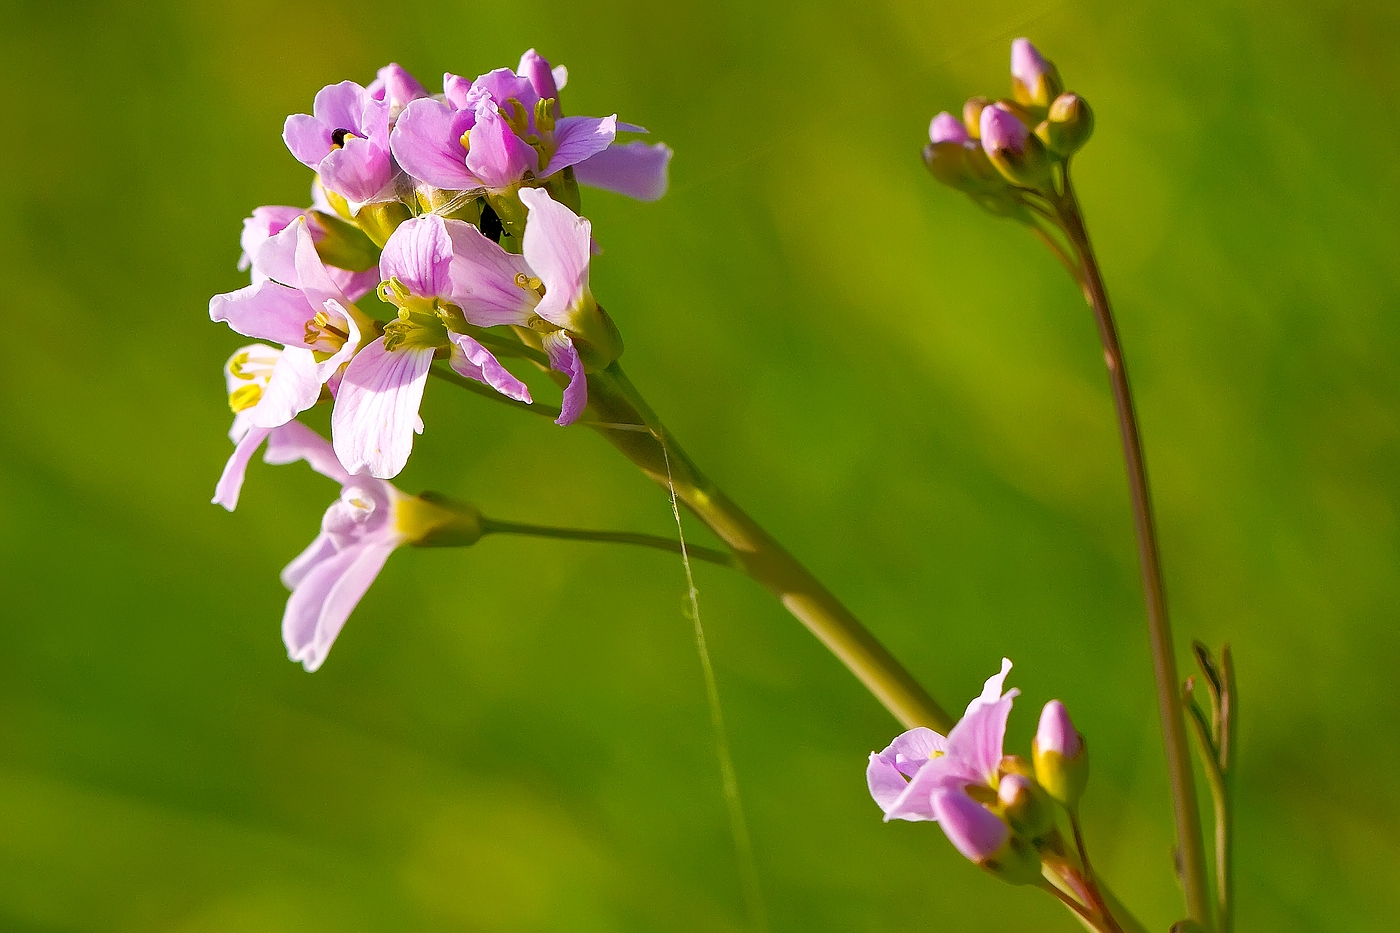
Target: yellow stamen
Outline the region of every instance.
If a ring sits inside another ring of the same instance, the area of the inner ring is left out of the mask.
[[[262,388],[257,385],[246,385],[240,387],[232,392],[229,397],[229,404],[232,411],[237,413],[255,406],[260,400],[262,393]]]

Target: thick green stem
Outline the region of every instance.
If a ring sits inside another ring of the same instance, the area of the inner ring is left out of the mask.
[[[785,607],[816,635],[905,727],[926,726],[947,734],[954,721],[857,619],[810,573],[700,471],[669,434],[616,362],[603,371],[589,376],[589,407],[594,419],[588,423],[662,488],[674,487],[677,498],[731,548],[742,570],[777,596]]]
[[[560,539],[636,545],[680,554],[683,550],[679,541],[650,534],[565,528],[495,520],[482,517],[480,522],[483,535],[494,533],[513,534]],[[742,569],[734,556],[718,550],[691,545],[687,545],[684,552],[692,558],[736,569]]]
[[[1210,900],[1206,877],[1206,862],[1196,793],[1180,694],[1176,657],[1170,627],[1154,517],[1142,445],[1124,358],[1106,291],[1079,206],[1066,171],[1059,215],[1084,273],[1080,282],[1097,324],[1114,397],[1128,477],[1144,589],[1159,711],[1163,730],[1178,844],[1179,872],[1190,917],[1205,929],[1211,929]]]

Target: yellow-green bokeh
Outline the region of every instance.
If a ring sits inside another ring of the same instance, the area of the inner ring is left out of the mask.
[[[1116,303],[1143,419],[1178,637],[1233,642],[1243,691],[1238,824],[1240,930],[1389,931],[1400,911],[1398,551],[1400,288],[1400,14],[1392,2],[1059,2],[564,3],[4,2],[0,37],[9,118],[0,156],[0,268],[6,324],[0,366],[0,929],[23,931],[737,931],[747,928],[679,565],[667,555],[590,545],[491,538],[471,550],[397,553],[315,676],[284,659],[278,569],[310,539],[335,487],[302,467],[253,467],[236,515],[207,504],[229,444],[220,365],[241,340],[205,317],[208,296],[237,287],[238,223],[257,204],[304,202],[310,177],[278,139],[285,114],[306,110],[317,88],[397,60],[425,80],[512,64],[529,45],[570,68],[569,113],[619,114],[675,147],[671,194],[653,206],[586,193],[599,243],[593,288],[626,335],[628,370],[696,460],[839,593],[950,709],[962,707],[1007,654],[1022,692],[1009,740],[1026,752],[1040,703],[1063,698],[1095,749],[1084,813],[1100,867],[1155,931],[1177,917],[1166,786],[1122,469],[1095,330],[1073,286],[1029,236],[931,181],[918,158],[930,116],[974,93],[1006,93],[1009,40],[1030,35],[1095,108],[1098,131],[1078,161],[1079,186]],[[898,727],[810,635],[749,581],[703,565],[697,581],[773,930],[1077,929],[1044,894],[1005,887],[962,861],[933,826],[883,823],[863,787],[864,758]],[[405,489],[439,488],[503,518],[673,533],[667,499],[599,440],[434,383]]]

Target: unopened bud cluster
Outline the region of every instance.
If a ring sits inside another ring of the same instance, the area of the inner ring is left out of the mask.
[[[1093,116],[1087,103],[1077,94],[1065,91],[1057,69],[1025,38],[1014,40],[1011,55],[1012,96],[996,100],[976,96],[966,101],[960,118],[943,111],[930,124],[930,142],[922,152],[928,169],[939,181],[966,193],[995,214],[1018,217],[1025,210],[1022,191],[1054,193],[1056,167],[1065,164],[1087,141],[1093,129]]]
[[[1062,703],[1052,700],[1044,709],[1033,745],[1033,761],[1004,753],[1002,738],[1017,690],[1001,691],[1011,665],[1004,660],[1001,672],[989,679],[980,695],[946,737],[923,727],[904,733],[882,752],[872,754],[867,770],[868,786],[887,819],[937,821],[957,851],[981,867],[1012,884],[1034,883],[1040,876],[1045,858],[1060,862],[1063,848],[1057,826],[1056,803],[1073,812],[1087,780],[1087,758],[1083,738],[1075,730]]]

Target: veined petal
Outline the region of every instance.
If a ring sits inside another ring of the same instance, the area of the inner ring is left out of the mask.
[[[254,427],[245,434],[226,463],[216,487],[212,503],[223,507],[230,512],[235,510],[239,500],[247,466],[256,450],[269,435],[271,429]]]
[[[881,810],[887,813],[907,787],[908,781],[883,755],[871,752],[866,774],[869,792]]]
[[[344,129],[364,135],[362,124],[368,95],[366,89],[354,82],[346,80],[323,88],[316,95],[313,105],[313,113],[316,119],[326,126],[328,132],[335,129]]]
[[[275,465],[286,465],[304,459],[313,470],[343,485],[351,483],[351,476],[336,457],[331,443],[312,429],[297,421],[293,421],[272,430],[264,457],[264,462]]]
[[[312,351],[296,347],[288,347],[281,352],[274,365],[271,376],[257,403],[249,412],[251,425],[263,428],[274,428],[291,421],[301,412],[311,408],[319,398],[323,381]]]
[[[294,259],[297,285],[305,296],[305,300],[314,313],[325,310],[327,301],[334,301],[349,315],[344,306],[351,303],[330,274],[316,250],[314,239],[306,222],[298,221],[278,236],[295,235],[295,250]]]
[[[934,753],[944,753],[947,749],[947,739],[933,730],[923,727],[917,727],[898,736],[881,754],[885,758],[902,773],[911,777],[933,757]]]
[[[397,475],[406,463],[412,449],[414,428],[434,350],[430,347],[388,351],[381,336],[363,348],[351,361],[341,382],[332,417],[334,447],[340,461],[350,473],[366,471],[383,480]]]
[[[238,267],[240,271],[245,271],[252,265],[253,257],[267,240],[279,233],[305,212],[303,208],[275,205],[277,206],[261,206],[253,210],[252,215],[244,219],[240,242],[242,253]]]
[[[502,324],[526,324],[541,299],[535,290],[517,285],[517,277],[534,275],[523,256],[508,253],[480,232],[478,228],[463,221],[450,220],[445,222],[445,228],[453,244],[454,256],[449,270],[450,284],[448,299],[460,307],[469,322],[484,327]]]
[[[301,662],[308,672],[313,672],[321,666],[348,617],[368,589],[399,542],[395,540],[371,540],[361,545],[343,550],[312,568],[293,591],[284,613],[283,628],[284,641],[292,660]]]
[[[668,168],[673,152],[666,144],[648,144],[638,140],[623,144],[615,144],[574,166],[576,180],[581,184],[615,192],[644,201],[655,201],[664,195],[668,187]]]
[[[505,188],[519,181],[527,171],[538,172],[538,153],[517,136],[491,105],[484,104],[476,109],[476,121],[470,132],[470,145],[466,158],[467,168],[489,188]]]
[[[490,386],[509,398],[528,403],[533,402],[528,387],[503,367],[490,351],[469,335],[450,332],[448,337],[452,343],[450,365],[453,370],[466,377]]]
[[[249,252],[254,273],[295,288],[298,284],[296,265],[296,254],[298,226],[311,226],[304,221],[303,214],[299,213],[278,231],[266,237]],[[312,242],[314,247],[315,236],[311,235]]]
[[[270,281],[264,281],[232,292],[214,296],[210,301],[210,317],[213,321],[226,323],[237,333],[254,338],[272,341],[290,346],[305,346],[306,323],[315,315],[301,290]]]
[[[372,201],[391,180],[392,170],[388,151],[378,142],[356,136],[347,136],[342,146],[329,152],[317,167],[322,183],[355,203]],[[386,126],[384,144],[388,143]]]
[[[566,426],[572,424],[583,411],[587,403],[587,382],[583,364],[572,341],[564,331],[542,335],[541,342],[550,360],[551,368],[568,376],[570,380],[563,393],[560,416],[556,420],[557,425]]]
[[[588,294],[588,266],[591,254],[591,223],[551,198],[543,188],[522,188],[518,195],[529,210],[523,244],[523,256],[544,284],[545,294],[534,312],[559,327],[570,327],[570,313]]]
[[[947,755],[930,761],[916,772],[903,790],[885,809],[885,821],[900,819],[910,821],[928,821],[936,819],[932,806],[932,798],[935,792],[948,786],[966,783]]]
[[[541,176],[547,177],[568,166],[577,164],[607,149],[615,140],[617,119],[615,114],[604,118],[582,117],[564,117],[557,121],[555,132],[556,148]]]
[[[467,151],[460,139],[476,123],[474,110],[454,109],[447,104],[433,99],[414,100],[401,114],[391,134],[391,148],[401,167],[412,177],[435,187],[450,190],[465,190],[480,187],[484,184],[466,168]]]
[[[933,795],[932,809],[950,841],[965,858],[980,863],[996,854],[1006,842],[1010,833],[1009,827],[1002,819],[973,799],[960,788],[947,788]]]
[[[396,278],[406,286],[413,295],[424,297],[445,296],[449,290],[449,267],[453,257],[453,245],[441,217],[433,213],[404,221],[392,233],[382,251],[380,262],[380,274],[383,282]]]

